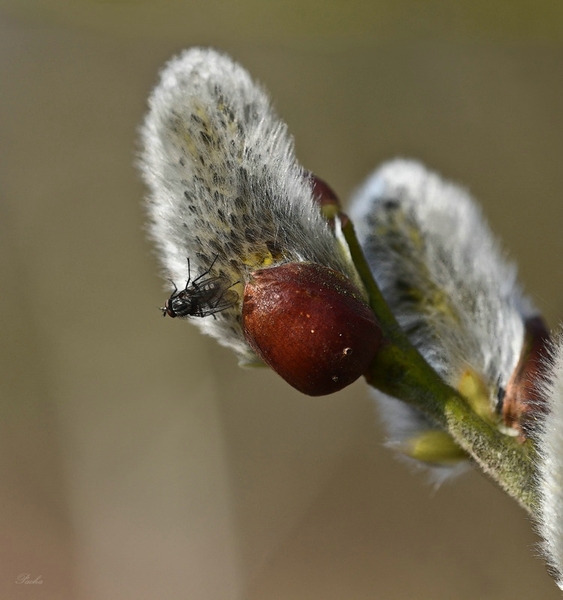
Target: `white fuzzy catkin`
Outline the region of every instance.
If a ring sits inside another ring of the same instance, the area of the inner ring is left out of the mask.
[[[495,410],[520,357],[525,333],[524,320],[536,312],[524,296],[516,280],[516,269],[505,260],[477,205],[465,190],[444,180],[415,161],[398,159],[382,165],[355,194],[350,211],[361,243],[375,278],[400,325],[431,366],[453,387],[458,388],[462,375],[468,370],[477,375],[489,395],[491,411]],[[416,429],[422,431],[436,427],[414,408],[399,405],[397,400],[388,398],[382,405],[393,441],[399,444]]]
[[[293,144],[286,127],[275,114],[266,95],[244,69],[227,56],[210,49],[193,48],[172,59],[162,71],[160,81],[150,97],[150,109],[141,132],[143,148],[141,168],[150,192],[148,203],[150,233],[158,249],[165,276],[182,289],[188,277],[187,259],[190,259],[192,277],[205,272],[215,260],[211,275],[224,277],[234,284],[233,288],[241,297],[243,285],[251,271],[291,261],[312,261],[337,270],[357,281],[357,273],[322,217],[314,199],[311,181],[295,158]],[[201,329],[237,351],[242,360],[252,362],[254,355],[242,335],[240,303],[211,317],[192,319]]]
[[[559,587],[563,590],[563,332],[560,332],[558,340],[553,343],[549,360],[550,366],[546,379],[540,386],[541,397],[547,401],[547,410],[535,435],[538,460],[538,472],[537,483],[540,499],[540,507],[538,520],[538,531],[543,539],[541,546],[547,562],[552,570]]]

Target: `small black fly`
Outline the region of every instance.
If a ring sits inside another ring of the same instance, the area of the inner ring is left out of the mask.
[[[182,318],[195,316],[204,317],[217,313],[233,306],[239,301],[239,294],[231,288],[237,283],[231,283],[225,276],[209,276],[217,257],[216,257],[207,271],[191,281],[190,262],[188,258],[188,279],[184,289],[180,290],[173,284],[175,289],[166,301],[165,306],[161,308],[163,316],[178,317]]]

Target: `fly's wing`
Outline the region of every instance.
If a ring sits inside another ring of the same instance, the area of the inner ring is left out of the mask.
[[[215,314],[233,306],[239,301],[239,296],[237,292],[231,289],[227,289],[221,294],[215,302],[211,302],[206,305],[201,307],[203,315],[201,316],[206,316]]]
[[[235,305],[239,300],[239,295],[235,290],[231,289],[232,285],[229,280],[221,276],[211,277],[197,284],[197,291],[194,291],[192,297],[197,300],[200,309],[197,313],[197,316],[209,316],[231,307]]]

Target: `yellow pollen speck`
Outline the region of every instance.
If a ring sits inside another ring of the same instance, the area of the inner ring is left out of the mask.
[[[266,250],[260,251],[246,254],[242,259],[243,264],[254,269],[258,269],[268,267],[274,263],[274,258],[270,252]]]

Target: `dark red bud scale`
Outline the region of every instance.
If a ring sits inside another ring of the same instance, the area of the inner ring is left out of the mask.
[[[338,197],[332,188],[323,180],[314,174],[309,172],[308,175],[311,181],[314,199],[318,204],[325,219],[332,225],[336,216],[345,217],[344,213],[341,212],[341,205]]]
[[[546,352],[546,347],[549,341],[549,331],[540,315],[527,320],[525,324],[525,340],[521,358],[506,388],[506,393],[503,400],[502,411],[503,420],[506,425],[515,429],[519,432],[519,439],[522,443],[533,430],[540,415],[546,412],[547,408],[545,400],[540,397],[538,390],[538,382],[544,375]]]
[[[243,326],[247,341],[261,358],[291,385],[307,395],[316,396],[329,394],[344,388],[366,372],[381,343],[381,329],[373,313],[353,284],[342,274],[331,269],[314,263],[290,263],[254,272],[245,287],[243,305]]]
[[[328,205],[334,206],[338,209],[340,209],[340,202],[335,192],[324,180],[312,173],[310,173],[311,183],[312,181],[313,193],[315,198],[321,207]]]

